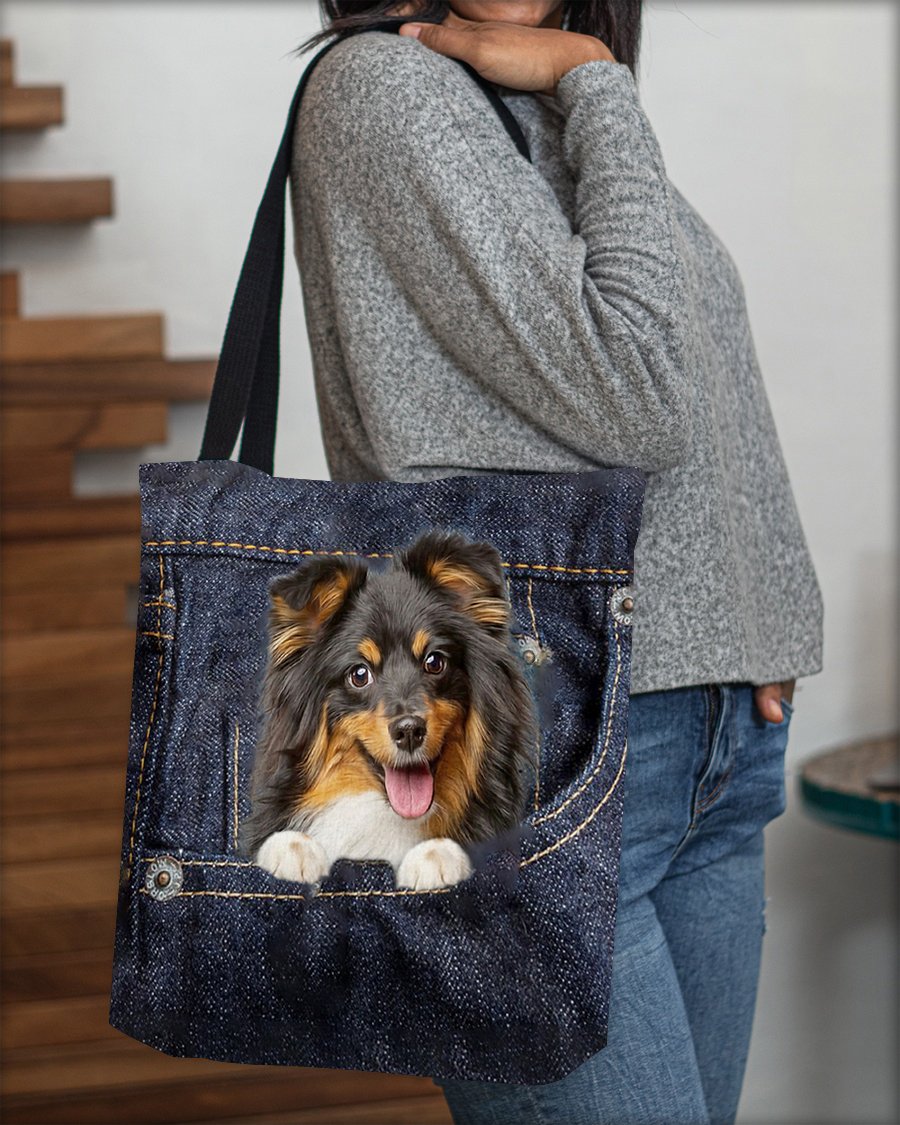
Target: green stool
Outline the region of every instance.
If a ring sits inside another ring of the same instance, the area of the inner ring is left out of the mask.
[[[799,777],[800,795],[806,811],[814,817],[835,826],[892,839],[900,839],[900,771],[898,767],[898,735],[891,735],[841,746],[807,760],[802,766]]]

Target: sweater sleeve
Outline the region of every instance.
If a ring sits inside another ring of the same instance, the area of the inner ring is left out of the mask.
[[[392,279],[392,299],[406,302],[431,339],[466,375],[555,440],[592,461],[657,471],[683,461],[690,442],[692,397],[685,348],[687,311],[683,304],[683,264],[674,235],[673,198],[657,141],[640,105],[633,77],[625,65],[599,60],[576,65],[558,83],[557,100],[564,114],[564,155],[576,185],[574,222],[570,225],[546,180],[518,153],[483,94],[458,65],[411,38],[379,35],[378,49],[333,50],[309,80],[304,164],[320,227],[336,253],[352,257],[355,247],[377,254]]]

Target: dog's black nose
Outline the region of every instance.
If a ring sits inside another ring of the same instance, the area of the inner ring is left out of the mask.
[[[412,752],[418,749],[424,740],[426,732],[426,722],[418,716],[404,716],[391,723],[389,728],[392,739],[400,750]]]

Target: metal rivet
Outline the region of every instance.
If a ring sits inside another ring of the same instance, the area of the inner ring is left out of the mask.
[[[541,644],[536,637],[524,634],[515,634],[521,650],[521,656],[524,662],[529,665],[540,665],[550,660],[551,652],[547,646]]]
[[[635,602],[635,593],[632,587],[626,586],[615,587],[610,598],[610,610],[615,620],[624,625],[631,625]]]
[[[171,898],[180,892],[183,882],[183,873],[181,864],[172,856],[158,856],[150,863],[145,878],[145,886],[149,894],[155,899],[161,901]]]

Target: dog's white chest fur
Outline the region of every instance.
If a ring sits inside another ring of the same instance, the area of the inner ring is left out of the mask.
[[[256,862],[277,877],[313,884],[327,875],[334,861],[340,858],[355,860],[387,860],[394,866],[398,887],[425,890],[453,885],[472,874],[473,866],[465,850],[454,840],[447,838],[429,838],[426,834],[428,815],[414,819],[400,817],[377,791],[339,798],[318,812],[314,819],[299,818],[287,828],[270,835],[257,850]]]
[[[318,842],[332,862],[340,857],[359,860],[374,859],[388,860],[396,869],[409,850],[424,839],[428,815],[414,819],[401,817],[390,806],[380,792],[373,791],[339,798],[317,812],[313,821],[306,818],[301,830]],[[298,823],[291,828],[301,828]]]

